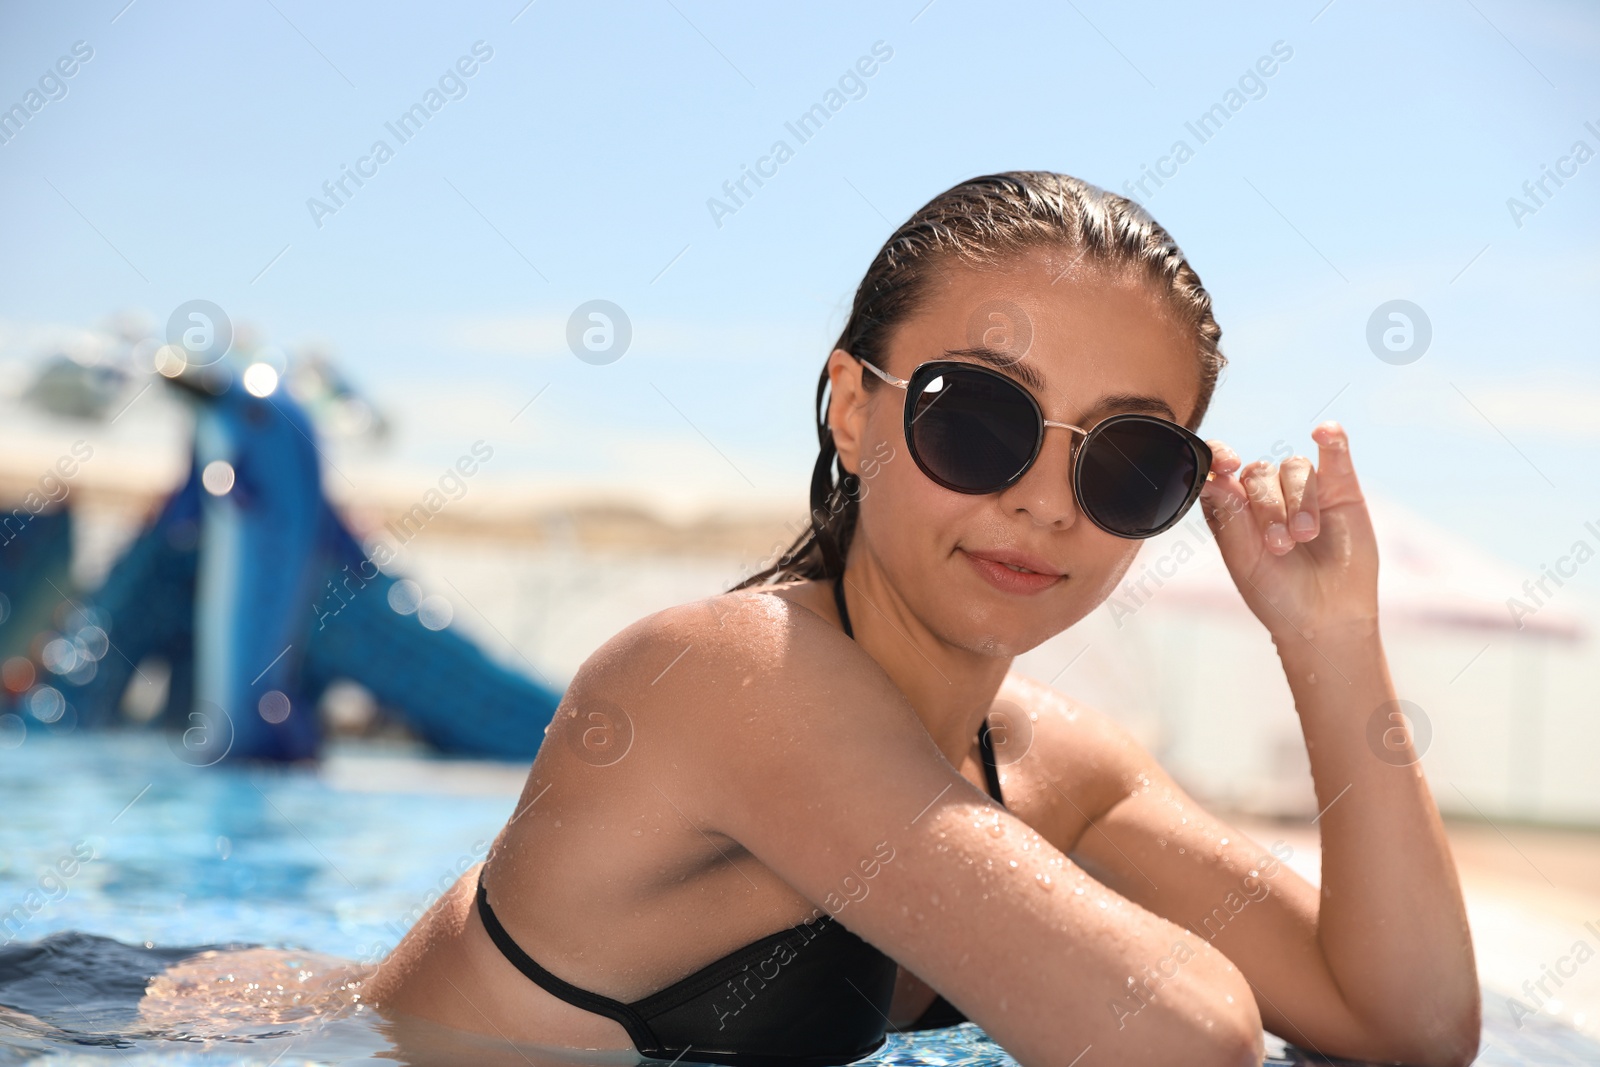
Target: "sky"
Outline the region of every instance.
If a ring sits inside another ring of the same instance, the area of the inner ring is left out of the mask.
[[[602,487],[685,509],[803,504],[815,448],[814,384],[862,273],[894,226],[935,194],[969,176],[1011,169],[1059,170],[1139,199],[1177,239],[1213,297],[1229,366],[1202,430],[1249,456],[1312,448],[1308,430],[1323,417],[1345,422],[1364,484],[1537,576],[1581,541],[1600,550],[1600,370],[1595,333],[1600,172],[1600,8],[1577,2],[1454,0],[1400,6],[1350,0],[1215,5],[1071,3],[997,6],[963,0],[767,5],[678,0],[329,5],[283,0],[217,5],[156,0],[0,7],[0,108],[43,102],[0,143],[0,390],[15,394],[45,351],[125,310],[162,324],[186,300],[208,300],[273,344],[321,343],[396,427],[384,461],[426,482],[479,439],[493,442],[499,484]],[[611,361],[577,358],[567,336],[575,311],[598,299],[622,309],[632,339]],[[120,449],[180,416],[153,393],[121,425],[84,430]],[[818,103],[837,106],[803,142],[787,126]],[[733,201],[723,187],[758,165],[769,175]],[[1600,592],[1600,559],[1578,565],[1572,586]],[[1227,119],[1196,134],[1195,122],[1219,103]],[[1390,302],[1408,301],[1411,348]],[[395,125],[417,103],[427,121]]]

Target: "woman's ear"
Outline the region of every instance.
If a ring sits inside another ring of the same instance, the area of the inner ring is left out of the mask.
[[[865,371],[860,362],[844,349],[835,349],[830,354],[827,366],[830,384],[827,419],[842,466],[846,472],[860,473],[861,443],[865,432],[867,395],[862,380]]]

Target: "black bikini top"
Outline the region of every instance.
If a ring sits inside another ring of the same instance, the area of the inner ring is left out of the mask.
[[[832,1067],[867,1056],[883,1046],[898,969],[896,962],[854,935],[829,914],[776,932],[732,952],[659,991],[633,1002],[624,1002],[579,988],[549,972],[517,945],[489,905],[481,868],[475,901],[486,932],[505,957],[527,977],[558,998],[619,1022],[643,1056],[750,1067]],[[963,1015],[940,996],[909,1029],[939,1028],[964,1021]],[[980,727],[979,740],[991,796],[1003,803],[987,721]],[[839,580],[834,585],[843,631],[854,638]]]

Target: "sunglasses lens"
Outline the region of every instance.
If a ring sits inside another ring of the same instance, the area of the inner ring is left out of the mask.
[[[994,375],[947,368],[915,388],[909,439],[914,458],[928,475],[947,488],[965,493],[988,493],[1004,487],[1028,465],[1038,446],[1039,416],[1022,388]]]
[[[1204,463],[1191,441],[1175,427],[1158,421],[1130,418],[1101,425],[1079,453],[1077,477],[1081,508],[1099,525],[1120,537],[1145,537],[1161,531],[1178,519],[1191,501],[1204,474]]]

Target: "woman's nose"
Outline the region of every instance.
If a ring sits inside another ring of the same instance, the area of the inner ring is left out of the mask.
[[[1058,427],[1048,427],[1038,457],[1021,478],[1005,491],[1006,503],[1029,513],[1037,525],[1066,529],[1077,521],[1078,506],[1073,494],[1071,473],[1076,435],[1070,429],[1059,433],[1048,432]]]

